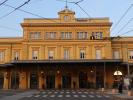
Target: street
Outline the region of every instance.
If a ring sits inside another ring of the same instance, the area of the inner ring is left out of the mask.
[[[5,96],[0,97],[0,100],[45,100],[43,99],[48,100],[69,100],[67,99],[72,100],[92,100],[90,99],[97,100],[111,100],[113,99],[111,95],[103,94],[99,91],[93,90],[82,89],[72,90],[66,89],[68,90],[42,90],[44,91],[34,90],[25,91],[18,93],[13,94],[15,95],[9,95],[9,93],[6,94],[9,96],[3,95]]]

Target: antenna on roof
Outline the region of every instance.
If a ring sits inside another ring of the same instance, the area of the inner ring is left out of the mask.
[[[66,4],[65,8],[67,9],[68,7],[68,1],[66,0],[66,2],[65,0]]]

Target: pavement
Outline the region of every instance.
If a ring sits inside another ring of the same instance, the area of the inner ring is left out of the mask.
[[[91,99],[96,100],[133,100],[133,96],[129,96],[128,97],[127,92],[125,89],[122,94],[117,93],[113,94],[112,95],[112,90],[108,90],[104,91],[98,90],[82,89],[62,89],[60,90],[52,89],[50,90],[28,90],[24,91],[20,90],[9,90],[3,91],[5,90],[0,90],[0,100],[69,100],[67,99],[72,100],[93,100]]]
[[[127,90],[123,90],[123,92],[121,93],[115,92],[117,93],[112,93],[112,90],[108,90],[104,93],[112,95],[113,99],[114,100],[133,100],[133,90],[132,92],[132,96],[128,96],[128,91]]]
[[[38,90],[34,90],[24,91],[17,93],[12,94],[14,95],[5,96],[1,97],[0,100],[69,100],[67,99],[72,100],[93,100],[91,99],[96,100],[113,100],[111,95],[107,94],[103,94],[99,91],[94,90],[82,89],[75,89],[77,90],[68,89],[56,90],[52,89],[54,90],[44,90],[42,91]]]

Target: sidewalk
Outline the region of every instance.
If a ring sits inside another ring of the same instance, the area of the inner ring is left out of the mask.
[[[133,100],[133,94],[132,96],[128,96],[128,91],[127,90],[123,90],[123,93],[121,94],[117,92],[118,93],[112,93],[112,90],[108,90],[107,92],[106,90],[106,94],[112,95],[113,96],[113,100]],[[133,91],[132,90],[132,92],[133,92]]]

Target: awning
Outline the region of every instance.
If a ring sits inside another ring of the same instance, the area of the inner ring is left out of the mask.
[[[130,64],[128,65],[133,66],[133,63],[130,63],[124,62],[120,64],[125,65]]]
[[[58,64],[69,63],[67,64],[71,63],[69,64],[74,63],[74,64],[85,63],[122,63],[122,60],[120,59],[82,59],[84,60],[80,59],[82,60],[15,60],[10,63],[13,64],[34,64],[38,63],[43,64],[55,64],[53,63]]]
[[[2,68],[14,65],[10,63],[5,63],[7,64],[0,64],[1,69]]]

